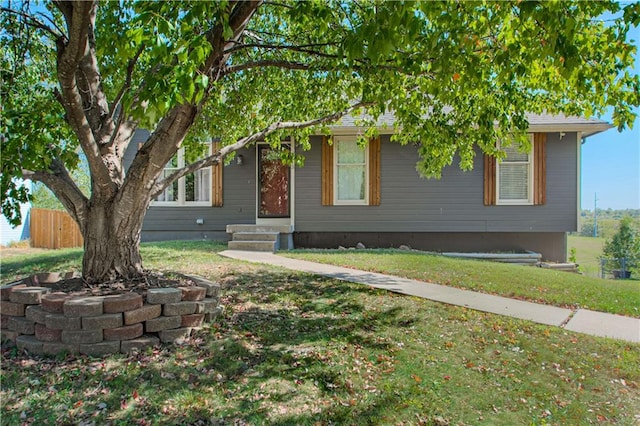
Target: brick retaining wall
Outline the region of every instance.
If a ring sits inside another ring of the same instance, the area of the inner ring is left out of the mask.
[[[149,288],[144,296],[135,292],[104,296],[95,296],[79,293],[50,292],[49,288],[35,284],[38,280],[34,277],[0,287],[0,341],[13,341],[18,348],[33,354],[58,354],[64,352],[98,356],[120,352],[125,353],[162,343],[180,343],[189,338],[193,330],[213,321],[222,310],[219,285],[199,277],[189,276],[196,286],[171,288]]]

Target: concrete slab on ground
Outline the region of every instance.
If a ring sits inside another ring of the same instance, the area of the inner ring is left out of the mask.
[[[565,329],[601,337],[607,337],[625,340],[633,342],[640,342],[640,319],[606,313],[587,310],[580,308],[565,326]]]

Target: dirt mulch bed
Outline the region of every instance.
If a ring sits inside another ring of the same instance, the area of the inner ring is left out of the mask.
[[[30,283],[28,278],[26,280],[28,285],[49,288],[51,292],[80,293],[96,296],[102,296],[134,292],[145,295],[148,289],[156,288],[189,287],[197,284],[190,278],[181,274],[173,273],[167,276],[157,272],[147,272],[140,277],[129,279],[119,279],[97,283],[90,283],[86,281],[81,277],[74,277],[61,279],[55,282],[34,282],[33,277]]]

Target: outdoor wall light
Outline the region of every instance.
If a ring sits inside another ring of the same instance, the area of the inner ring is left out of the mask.
[[[201,225],[205,224],[204,223],[204,219],[202,218],[197,218],[196,220],[196,224]]]
[[[243,165],[244,163],[244,159],[243,155],[237,155],[236,158],[236,164],[239,165]]]

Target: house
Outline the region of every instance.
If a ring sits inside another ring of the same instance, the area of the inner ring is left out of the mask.
[[[440,181],[421,178],[414,167],[418,159],[417,148],[390,142],[393,117],[388,113],[379,119],[380,135],[363,150],[356,145],[356,136],[360,131],[352,117],[344,117],[340,124],[332,127],[333,144],[328,144],[323,136],[312,136],[312,149],[305,153],[304,167],[285,166],[269,157],[270,147],[262,143],[239,151],[235,161],[225,166],[220,165],[201,170],[175,183],[153,202],[145,218],[142,235],[143,241],[179,239],[204,239],[227,240],[232,236],[231,248],[264,246],[272,251],[273,243],[245,242],[273,238],[281,249],[296,247],[334,248],[362,243],[367,247],[397,247],[403,244],[421,250],[470,252],[481,251],[536,251],[549,261],[566,261],[567,233],[577,231],[580,208],[580,147],[586,137],[611,128],[606,122],[581,118],[545,115],[528,115],[532,151],[526,154],[508,147],[506,161],[500,162],[480,154],[476,155],[473,170],[466,172],[455,166],[444,168]],[[183,150],[167,168],[180,167],[190,155]],[[149,134],[138,133],[137,141],[144,141]],[[270,230],[276,234],[255,233]]]

